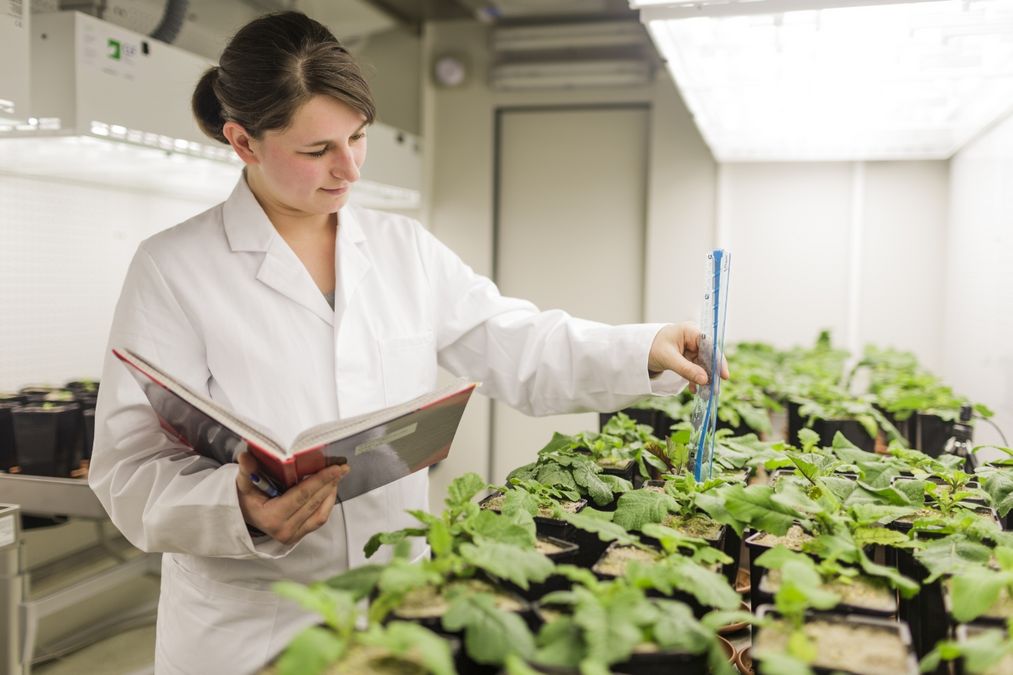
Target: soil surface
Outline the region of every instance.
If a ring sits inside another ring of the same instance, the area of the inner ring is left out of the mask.
[[[843,604],[863,608],[879,612],[893,613],[897,611],[897,602],[893,591],[889,586],[864,577],[857,577],[849,583],[838,580],[823,585],[824,589],[840,596]],[[761,582],[761,590],[766,593],[774,594],[780,586],[781,570],[767,570]]]
[[[688,517],[684,516],[668,515],[661,524],[676,530],[685,535],[705,539],[709,541],[717,541],[720,537],[722,525],[706,516],[697,514]]]
[[[813,539],[812,535],[806,532],[799,525],[792,525],[784,536],[777,536],[772,534],[766,533],[751,542],[763,546],[772,548],[779,544],[783,544],[788,548],[795,551],[801,551],[804,543]]]
[[[482,504],[482,508],[496,512],[500,512],[505,498],[505,495],[497,495]],[[561,501],[558,505],[565,511],[571,513],[576,513],[580,508],[581,502]],[[554,518],[553,509],[549,507],[539,507],[537,515],[544,518]]]
[[[485,582],[477,579],[464,580],[452,582],[443,589],[438,589],[432,586],[426,586],[414,589],[407,594],[401,604],[392,612],[399,618],[412,619],[433,618],[442,616],[448,610],[448,604],[444,596],[452,589],[463,587],[470,593],[488,593],[494,595],[496,606],[502,610],[516,612],[523,609],[523,605],[513,596],[502,592]]]
[[[536,550],[545,555],[549,555],[563,551],[563,547],[559,546],[551,541],[541,538],[536,538]]]
[[[844,670],[862,675],[894,675],[909,671],[908,648],[895,631],[860,625],[816,620],[806,623],[803,630],[813,644],[818,655],[813,665],[824,668]],[[776,623],[759,631],[751,655],[758,660],[762,660],[762,653],[782,653],[786,650],[790,630],[786,624]]]
[[[624,574],[627,566],[632,560],[649,563],[657,560],[661,557],[659,553],[630,546],[617,546],[609,549],[604,558],[594,565],[593,571],[605,575],[618,577]]]

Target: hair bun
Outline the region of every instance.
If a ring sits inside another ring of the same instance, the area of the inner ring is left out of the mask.
[[[229,144],[222,131],[226,121],[222,104],[216,92],[216,86],[219,80],[219,66],[214,66],[205,71],[195,88],[191,103],[194,116],[204,134],[222,143]]]

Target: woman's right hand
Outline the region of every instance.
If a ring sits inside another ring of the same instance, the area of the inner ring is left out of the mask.
[[[238,459],[240,471],[237,477],[238,500],[245,522],[285,545],[294,544],[311,532],[323,526],[327,521],[336,501],[338,483],[349,471],[349,466],[329,466],[303,480],[279,496],[271,498],[251,483],[250,474],[263,475],[260,465],[249,452],[243,452]]]

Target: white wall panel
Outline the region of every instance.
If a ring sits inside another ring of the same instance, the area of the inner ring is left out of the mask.
[[[872,162],[865,165],[865,173],[858,324],[859,345],[870,343],[913,351],[922,363],[938,374],[942,367],[941,336],[944,254],[944,245],[948,214],[949,163],[927,162]]]
[[[951,161],[951,196],[949,228],[946,244],[945,308],[943,330],[944,377],[963,393],[994,408],[997,413],[997,422],[1004,430],[1008,441],[1013,439],[1013,283],[1010,267],[1013,256],[1013,119],[1009,118],[960,152]],[[998,435],[982,424],[976,432],[976,442],[999,443]]]
[[[843,344],[846,335],[850,261],[851,165],[846,163],[778,164],[770,163],[724,164],[718,168],[721,197],[718,209],[723,242],[733,252],[726,341],[763,340],[783,348],[811,343],[820,329],[832,329],[836,344]],[[688,279],[702,288],[703,262]]]
[[[141,240],[206,208],[211,205],[148,193],[126,191],[74,183],[0,174],[0,390],[15,389],[29,383],[62,384],[69,379],[99,376],[113,311],[129,261]]]

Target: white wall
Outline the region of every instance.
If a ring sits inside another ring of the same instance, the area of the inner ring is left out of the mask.
[[[140,240],[201,211],[212,204],[153,193],[121,190],[82,183],[0,174],[0,373],[0,391],[13,390],[30,383],[63,384],[70,379],[99,377],[113,310],[130,260]]]
[[[927,367],[938,372],[941,366],[940,330],[943,257],[942,239],[947,220],[947,162],[873,162],[869,163],[730,163],[719,167],[718,240],[733,253],[727,335],[728,341],[763,340],[783,348],[810,344],[821,329],[832,329],[835,344],[860,352],[868,343],[912,350]]]
[[[996,423],[1004,430],[1007,440],[1013,441],[1013,275],[1009,272],[1013,257],[1013,120],[1012,116],[967,146],[952,159],[949,226],[945,244],[946,258],[942,334],[944,358],[943,376],[961,392],[992,407],[997,412]],[[975,434],[976,442],[999,444],[998,436],[988,425],[978,425]]]

